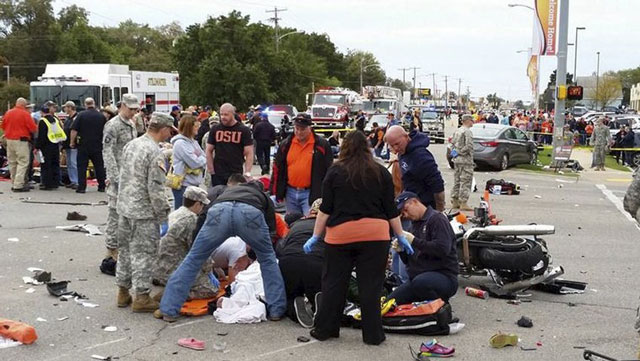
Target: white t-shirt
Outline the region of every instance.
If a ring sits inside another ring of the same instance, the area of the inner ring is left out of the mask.
[[[215,267],[226,269],[234,266],[238,259],[247,255],[245,242],[240,237],[230,237],[217,248],[212,254],[210,258],[213,262]]]

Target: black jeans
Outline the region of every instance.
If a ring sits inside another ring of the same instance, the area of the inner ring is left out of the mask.
[[[214,187],[218,185],[226,185],[229,177],[229,175],[225,176],[220,175],[216,174],[211,174],[211,187]]]
[[[105,183],[106,173],[105,171],[102,153],[102,148],[92,148],[78,147],[77,161],[78,175],[78,190],[86,190],[86,175],[89,159],[93,163],[95,174],[98,184],[99,189],[105,189]]]
[[[289,255],[279,258],[279,267],[284,280],[287,298],[287,314],[292,320],[297,321],[293,304],[295,298],[299,296],[306,296],[308,300],[314,303],[316,293],[321,292],[321,280],[322,276],[323,262],[320,258],[302,254],[300,255]]]
[[[389,295],[388,299],[395,298],[397,304],[408,304],[414,302],[420,302],[440,298],[447,302],[456,293],[458,286],[457,277],[439,272],[432,271],[419,274],[409,281],[399,286]]]
[[[380,303],[385,277],[385,270],[389,254],[390,241],[366,241],[340,245],[326,244],[322,278],[322,300],[315,318],[315,331],[322,336],[338,336],[350,278],[354,265],[357,275],[357,282],[361,305],[363,341],[367,344],[377,345],[385,340],[380,311]]]
[[[256,155],[259,163],[262,169],[262,175],[269,174],[270,168],[270,158],[271,142],[267,140],[268,141],[262,140],[256,140]]]
[[[48,188],[58,188],[60,181],[60,151],[58,145],[54,144],[55,145],[49,145],[41,149],[42,154],[45,162],[41,164],[41,184]]]

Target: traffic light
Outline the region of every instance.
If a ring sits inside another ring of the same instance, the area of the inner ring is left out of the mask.
[[[562,86],[558,86],[557,91],[557,99],[562,100],[567,98],[567,87],[564,85],[560,85]]]
[[[567,90],[567,99],[572,100],[582,100],[583,98],[583,87],[581,86],[569,86]]]

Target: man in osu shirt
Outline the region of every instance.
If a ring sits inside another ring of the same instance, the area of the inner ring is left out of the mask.
[[[210,130],[206,148],[207,164],[207,169],[211,176],[211,186],[221,185],[225,185],[230,175],[234,173],[244,173],[245,176],[250,177],[253,164],[254,150],[251,130],[243,124],[235,119],[235,107],[229,103],[225,103],[220,108],[220,124],[216,125]]]

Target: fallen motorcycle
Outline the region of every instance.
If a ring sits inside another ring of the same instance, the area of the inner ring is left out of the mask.
[[[489,276],[493,283],[485,287],[492,295],[500,297],[511,297],[525,290],[537,285],[550,283],[565,272],[561,266],[553,267],[551,258],[546,243],[540,236],[555,234],[555,227],[551,225],[498,225],[499,221],[490,213],[488,196],[481,202],[481,206],[474,209],[474,216],[469,222],[465,222],[465,216],[458,213],[448,215],[452,227],[456,236],[461,276]]]

